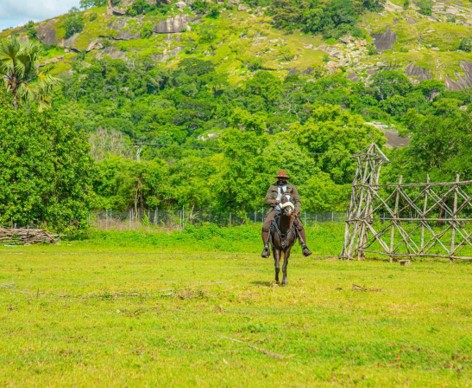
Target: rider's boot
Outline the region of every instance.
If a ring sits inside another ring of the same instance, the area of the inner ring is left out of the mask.
[[[299,238],[301,244],[302,250],[303,255],[306,257],[310,256],[312,254],[311,250],[307,247],[306,242],[306,234],[304,229],[300,230],[298,230]]]
[[[262,238],[264,246],[263,250],[260,257],[267,258],[270,256],[270,252],[268,244],[269,236],[269,232],[262,231]]]

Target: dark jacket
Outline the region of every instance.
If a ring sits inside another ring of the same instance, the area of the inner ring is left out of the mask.
[[[266,195],[265,199],[265,203],[273,208],[277,205],[276,200],[278,193],[278,188],[277,184],[272,184],[269,188]],[[290,194],[292,203],[294,203],[295,207],[295,211],[300,212],[301,208],[301,203],[299,194],[295,186],[291,184],[287,184],[287,190]]]

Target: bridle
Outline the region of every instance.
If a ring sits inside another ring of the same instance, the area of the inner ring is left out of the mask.
[[[290,225],[286,232],[284,233],[281,231],[278,224],[283,213],[284,216],[288,217],[292,217],[295,210],[294,204],[290,201],[290,197],[284,193],[283,197],[288,198],[288,200],[280,204],[280,210],[279,214],[277,214],[272,223],[276,233],[279,235],[280,240],[283,250],[288,245],[286,240],[288,236],[294,227],[292,220],[291,219]]]

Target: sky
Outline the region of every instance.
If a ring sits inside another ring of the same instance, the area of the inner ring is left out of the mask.
[[[24,24],[31,20],[36,21],[40,21],[54,17],[68,12],[74,6],[78,7],[81,0],[0,0],[0,31],[6,28],[19,26]]]

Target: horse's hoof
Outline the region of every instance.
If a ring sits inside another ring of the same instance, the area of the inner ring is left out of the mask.
[[[275,281],[272,285],[272,287],[279,287],[279,284],[276,282]]]
[[[288,283],[289,282],[282,282],[282,287],[285,287]]]

